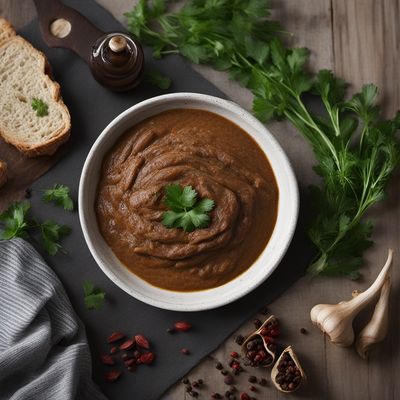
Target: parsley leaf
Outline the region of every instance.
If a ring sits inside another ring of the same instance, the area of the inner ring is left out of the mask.
[[[104,291],[100,289],[95,287],[93,283],[86,281],[83,285],[85,307],[89,310],[94,310],[92,309],[100,310],[103,305],[105,297],[105,293]]]
[[[163,74],[157,70],[153,69],[147,69],[144,73],[144,80],[149,83],[163,90],[167,90],[171,85],[171,79]]]
[[[162,223],[168,228],[181,228],[188,233],[198,228],[205,228],[209,226],[210,222],[210,218],[208,214],[214,207],[214,201],[207,198],[197,201],[197,192],[190,186],[186,186],[183,188],[178,184],[171,184],[166,187],[165,205],[172,210],[164,212]]]
[[[44,190],[43,192],[42,200],[47,203],[50,202],[54,202],[54,204],[58,206],[62,206],[66,211],[72,211],[74,206],[73,201],[70,196],[70,191],[69,187],[60,184],[56,184],[50,189]]]
[[[4,212],[0,216],[0,224],[3,225],[3,229],[0,233],[0,239],[7,240],[11,239],[15,237],[27,237],[27,231],[29,227],[27,219],[27,215],[29,211],[31,206],[29,201],[23,201],[19,203],[14,203]]]
[[[48,106],[43,100],[34,97],[31,102],[31,106],[34,111],[36,111],[36,115],[39,117],[43,117],[48,115]]]
[[[9,208],[0,215],[0,239],[5,240],[9,240],[16,237],[20,237],[27,238],[36,232],[40,233],[41,240],[43,247],[49,255],[55,255],[59,250],[62,251],[62,247],[59,242],[62,238],[70,233],[70,228],[64,225],[61,225],[51,220],[47,220],[41,223],[32,218],[29,214],[32,205],[26,200],[21,202],[12,204]]]
[[[209,64],[217,69],[227,71],[232,78],[251,90],[254,96],[253,112],[263,123],[273,119],[288,119],[310,143],[317,159],[316,172],[321,178],[321,186],[313,189],[315,216],[308,234],[316,249],[316,256],[309,269],[312,274],[343,275],[355,278],[362,263],[362,254],[371,244],[372,225],[362,220],[368,209],[384,197],[386,185],[400,161],[400,147],[396,134],[400,124],[400,112],[391,120],[381,119],[376,100],[378,89],[373,85],[366,85],[349,100],[345,97],[347,84],[327,70],[322,70],[315,74],[310,73],[306,67],[310,52],[303,48],[290,48],[284,45],[282,37],[283,30],[278,23],[269,19],[270,11],[266,0],[187,0],[181,9],[171,12],[167,9],[173,0],[140,0],[131,12],[126,13],[129,29],[154,49],[153,55],[158,58],[171,54],[181,54],[195,63]],[[180,200],[171,202],[170,209],[164,215],[163,223],[168,227],[181,227],[189,231],[209,223],[207,212],[200,212],[193,203],[188,209],[183,208],[179,190],[174,188],[171,194]],[[305,93],[315,93],[324,109],[320,116],[303,99]]]
[[[62,238],[70,233],[70,228],[64,225],[61,225],[51,220],[47,220],[39,225],[40,227],[41,237],[43,246],[47,253],[51,255],[55,255],[59,250],[62,250],[62,247],[59,242]]]

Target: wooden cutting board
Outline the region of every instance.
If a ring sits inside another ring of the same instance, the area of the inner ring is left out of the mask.
[[[6,209],[12,202],[21,200],[25,195],[26,189],[30,187],[34,181],[51,168],[66,150],[66,146],[62,146],[53,156],[45,156],[33,158],[28,158],[22,154],[12,146],[0,139],[0,159],[6,161],[8,166],[8,181],[0,190],[0,212]]]

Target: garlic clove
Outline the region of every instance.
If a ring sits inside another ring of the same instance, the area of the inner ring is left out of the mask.
[[[367,359],[369,350],[372,345],[383,341],[387,334],[389,322],[389,301],[391,286],[391,281],[389,276],[382,287],[380,297],[375,307],[371,320],[363,329],[360,333],[356,341],[356,349],[358,353],[362,358]]]
[[[282,353],[272,369],[271,374],[271,379],[274,384],[278,390],[284,393],[291,393],[299,389],[307,380],[306,375],[292,347],[288,346]]]
[[[313,323],[318,326],[321,331],[327,334],[330,339],[333,343],[343,347],[350,346],[354,341],[354,333],[352,324],[354,319],[358,313],[374,300],[380,291],[390,271],[393,255],[393,250],[389,248],[388,257],[384,266],[375,281],[366,291],[359,293],[353,293],[353,298],[347,301],[343,301],[337,304],[320,304],[313,307],[310,313],[310,316]]]
[[[270,367],[274,362],[276,357],[275,353],[276,349],[275,342],[275,338],[279,333],[279,323],[277,319],[273,314],[261,325],[262,326],[247,337],[242,346],[242,352],[246,363],[254,367]]]

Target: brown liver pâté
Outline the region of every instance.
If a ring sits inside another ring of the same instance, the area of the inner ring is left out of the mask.
[[[104,238],[118,258],[132,272],[153,285],[174,291],[197,291],[219,286],[233,279],[249,268],[265,247],[275,226],[279,195],[277,185],[270,165],[265,155],[253,139],[238,126],[224,118],[208,111],[189,109],[174,109],[153,116],[136,125],[123,135],[104,158],[95,206],[99,227]],[[188,233],[178,228],[168,229],[161,224],[164,208],[165,187],[171,183],[178,183],[182,186],[191,186],[198,192],[199,198],[212,198],[216,203],[211,215],[211,223],[209,227]]]

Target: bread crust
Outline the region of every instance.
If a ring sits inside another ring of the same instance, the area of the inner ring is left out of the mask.
[[[17,148],[22,153],[29,157],[35,157],[45,155],[53,155],[59,147],[69,139],[71,127],[71,120],[69,111],[62,99],[60,91],[60,85],[55,81],[54,81],[49,73],[51,73],[51,67],[45,55],[40,51],[33,47],[30,43],[20,36],[16,35],[15,31],[10,23],[6,20],[0,17],[0,43],[0,48],[12,41],[16,42],[20,41],[24,46],[28,46],[33,53],[37,56],[40,61],[40,66],[41,72],[44,75],[53,101],[61,106],[68,118],[66,125],[50,139],[46,142],[35,145],[28,145],[20,141],[14,140],[5,134],[7,133],[0,129],[0,135],[4,140]],[[5,35],[8,38],[1,40]]]
[[[0,160],[0,189],[3,185],[4,186],[8,179],[7,174],[7,170],[8,170],[6,161]]]

